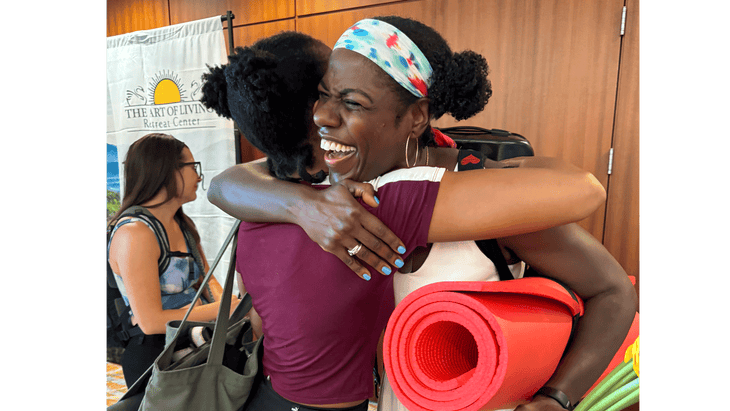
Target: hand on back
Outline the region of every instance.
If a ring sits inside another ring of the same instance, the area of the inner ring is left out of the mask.
[[[345,180],[319,192],[318,198],[322,201],[316,201],[303,208],[299,216],[300,225],[311,239],[317,243],[324,250],[335,255],[360,277],[369,280],[370,274],[368,270],[363,264],[369,265],[379,272],[386,275],[390,274],[403,265],[403,260],[398,251],[405,252],[404,245],[388,227],[364,208],[356,198],[362,198],[365,203],[372,207],[378,207],[378,202],[374,188],[369,184]],[[348,250],[358,251],[352,255],[348,254]],[[358,244],[363,244],[358,249]]]

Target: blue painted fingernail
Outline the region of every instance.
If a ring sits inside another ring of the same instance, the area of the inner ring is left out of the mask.
[[[369,274],[363,274],[363,278],[368,281],[372,278],[371,277]]]
[[[381,203],[380,202],[377,196],[374,196],[374,198],[377,204]]]
[[[400,259],[398,259],[395,261],[395,265],[399,268],[402,268],[404,266],[404,262]]]
[[[401,246],[399,246],[397,250],[400,254],[402,254],[406,252],[406,251],[405,247]]]
[[[382,272],[387,275],[390,275],[392,271],[389,267],[386,266],[382,268]]]

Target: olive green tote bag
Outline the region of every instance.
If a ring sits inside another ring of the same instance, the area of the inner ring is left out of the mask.
[[[260,374],[263,337],[254,342],[247,341],[246,336],[250,337],[251,326],[248,318],[243,318],[252,306],[250,295],[246,294],[234,313],[229,317],[235,270],[235,243],[216,322],[187,322],[188,317],[228,245],[237,232],[240,222],[237,221],[227,238],[182,321],[168,322],[165,348],[145,374],[137,380],[119,402],[107,408],[108,411],[117,410],[166,411],[198,410],[237,411],[247,400],[255,379]],[[173,354],[177,349],[179,337],[185,334],[193,326],[203,326],[212,331],[212,339],[178,360],[173,361]]]

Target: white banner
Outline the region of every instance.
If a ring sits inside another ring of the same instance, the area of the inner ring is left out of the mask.
[[[221,18],[217,17],[150,30],[135,32],[107,38],[107,143],[117,146],[122,196],[124,191],[123,164],[129,146],[144,135],[155,132],[169,134],[182,141],[189,147],[196,161],[201,161],[206,189],[212,177],[235,163],[234,133],[233,122],[220,117],[200,103],[202,82],[201,77],[207,70],[206,66],[226,64],[227,58]],[[183,206],[185,212],[196,223],[208,263],[212,264],[235,220],[208,202],[202,183],[195,201]],[[213,274],[222,283],[227,271],[230,247]]]

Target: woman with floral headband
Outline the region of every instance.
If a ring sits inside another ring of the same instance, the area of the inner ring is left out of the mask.
[[[204,103],[221,114],[235,119],[246,137],[269,156],[270,169],[280,178],[305,177],[300,171],[280,176],[281,165],[275,159],[291,157],[292,152],[316,150],[323,138],[326,142],[326,159],[337,178],[350,177],[361,181],[376,178],[380,205],[367,208],[387,224],[402,241],[392,247],[405,246],[406,251],[392,260],[398,267],[414,248],[433,242],[495,237],[541,229],[580,219],[592,210],[595,192],[592,177],[562,163],[536,158],[515,160],[507,163],[539,167],[454,173],[438,168],[410,166],[432,164],[439,156],[416,141],[428,131],[430,118],[428,101],[405,102],[372,66],[357,61],[359,54],[333,56],[314,116],[321,133],[307,121],[300,122],[309,126],[308,139],[300,137],[297,144],[281,144],[293,136],[279,137],[281,126],[292,121],[275,121],[281,113],[280,104],[306,92],[290,68],[298,60],[272,45],[278,39],[266,39],[249,48],[238,50],[226,67],[213,69],[206,79]],[[347,267],[309,240],[306,233],[294,225],[243,223],[239,239],[239,271],[264,323],[264,371],[268,377],[253,393],[247,409],[276,409],[273,405],[300,409],[367,409],[367,398],[372,395],[370,372],[377,341],[394,304],[390,276],[375,276],[375,269],[368,270],[367,283],[346,275]],[[243,166],[225,172],[212,186],[209,199],[234,216],[252,221],[280,211],[315,221],[320,214],[303,199],[325,198],[323,193],[336,187],[313,190],[300,184],[252,193],[237,181]],[[486,102],[487,96],[478,92],[440,108],[467,117],[480,110],[479,104],[464,104],[468,99]],[[341,247],[344,260],[355,260],[351,256],[365,257],[366,247],[348,242],[355,239],[348,236]],[[323,157],[314,155],[314,161],[300,163],[309,178],[321,170],[315,162]],[[370,93],[361,93],[364,87],[344,88],[342,80],[361,82]],[[279,189],[299,195],[291,204]],[[295,117],[306,111],[290,108],[285,115]],[[298,48],[313,55],[321,45]],[[336,75],[350,73],[355,78],[341,79]],[[443,86],[432,82],[427,91]],[[387,273],[389,266],[379,266],[379,272]],[[341,71],[341,62],[351,70]],[[536,212],[537,203],[545,206]]]

